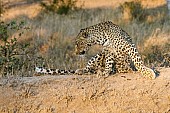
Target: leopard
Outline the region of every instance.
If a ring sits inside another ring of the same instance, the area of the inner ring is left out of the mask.
[[[104,71],[101,73],[105,76],[109,76],[114,67],[116,71],[120,73],[123,72],[129,72],[133,71],[133,68],[139,72],[140,72],[142,76],[151,79],[155,79],[156,77],[154,70],[145,66],[142,60],[141,56],[138,51],[135,44],[132,42],[132,38],[128,35],[128,33],[124,31],[121,27],[115,24],[111,21],[104,21],[106,22],[101,22],[97,24],[81,29],[76,38],[75,43],[75,51],[76,55],[83,55],[89,50],[91,46],[96,45],[100,45],[104,48],[103,49],[101,53],[105,53],[103,58],[102,55],[97,55],[91,58],[88,62],[85,68],[76,70],[76,73],[81,72],[87,72],[91,70],[93,66],[97,62],[103,62],[101,63],[97,63],[100,64],[105,64],[102,67],[104,66]],[[133,64],[133,66],[130,65]],[[100,60],[103,59],[105,60]]]
[[[36,67],[35,69],[36,73],[41,74],[50,74],[54,75],[55,74],[59,75],[70,74],[94,73],[95,73],[99,70],[103,71],[103,75],[107,76],[112,72],[110,71],[117,73],[124,73],[131,72],[135,70],[139,71],[144,77],[148,77],[149,78],[154,79],[156,76],[153,70],[145,66],[144,65],[138,52],[135,46],[136,45],[132,43],[132,40],[130,36],[122,29],[117,25],[114,24],[110,21],[106,21],[108,22],[103,22],[80,30],[80,33],[76,36],[75,53],[78,55],[86,54],[84,53],[93,45],[98,44],[103,46],[103,50],[98,54],[91,58],[84,69],[77,69],[76,71],[72,70],[51,69],[47,69],[40,67]]]

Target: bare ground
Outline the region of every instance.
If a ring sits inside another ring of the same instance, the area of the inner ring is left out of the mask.
[[[77,76],[73,75],[51,76],[44,76],[24,77],[6,78],[0,79],[0,112],[3,113],[51,113],[170,113],[170,68],[164,68],[160,69],[159,68],[160,74],[155,80],[148,80],[140,76],[140,74],[138,73],[118,74],[107,77],[109,78],[97,77],[94,75],[88,76],[90,75]]]

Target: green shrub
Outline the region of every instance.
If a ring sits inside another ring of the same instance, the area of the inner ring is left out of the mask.
[[[65,15],[69,13],[69,11],[73,11],[73,10],[77,9],[76,4],[77,0],[53,0],[52,2],[48,4],[43,2],[41,2],[41,6],[44,8],[45,8],[46,11],[54,12],[61,15],[64,14],[65,14]]]
[[[11,22],[6,24],[3,22],[0,23],[0,42],[1,40],[0,47],[0,70],[2,75],[14,74],[14,72],[19,70],[24,65],[24,61],[22,60],[22,56],[26,55],[27,54],[26,49],[29,45],[28,43],[19,43],[18,38],[20,38],[24,32],[24,30],[27,30],[28,28],[29,27],[24,27],[24,22],[17,23],[14,21]],[[17,32],[19,33],[16,35],[11,36],[10,34],[16,33]]]

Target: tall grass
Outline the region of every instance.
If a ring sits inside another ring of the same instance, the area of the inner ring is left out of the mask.
[[[30,41],[30,50],[31,52],[29,56],[31,60],[29,64],[32,68],[27,70],[33,72],[33,68],[36,66],[42,66],[50,68],[74,69],[82,67],[86,64],[87,60],[97,52],[99,52],[99,47],[95,47],[89,51],[85,58],[80,58],[74,54],[74,41],[77,34],[79,33],[80,29],[96,24],[100,22],[110,20],[114,23],[120,26],[132,37],[133,41],[137,46],[144,60],[147,65],[152,65],[158,57],[162,51],[161,55],[169,51],[170,45],[170,34],[169,36],[170,28],[170,24],[169,17],[165,15],[167,14],[166,6],[160,6],[162,7],[157,7],[153,9],[146,9],[145,11],[146,15],[146,19],[142,22],[134,19],[128,22],[124,20],[121,8],[100,8],[82,9],[67,15],[60,15],[52,13],[46,13],[40,12],[36,17],[29,19],[31,18],[21,15],[15,18],[17,20],[25,20],[30,27],[32,29],[24,35],[22,41]],[[154,43],[155,43],[158,48],[156,51],[155,47]],[[154,56],[148,55],[153,53],[156,56]],[[158,62],[161,62],[162,58],[160,58]],[[159,32],[155,31],[159,28]],[[162,40],[162,36],[164,36],[163,41]],[[160,41],[160,44],[156,44]],[[157,66],[159,65],[154,65]]]

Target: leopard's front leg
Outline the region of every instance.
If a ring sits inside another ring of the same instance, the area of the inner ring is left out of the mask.
[[[112,52],[111,54],[107,54],[105,60],[105,68],[102,75],[106,77],[108,77],[113,70],[113,66],[114,66],[116,62],[115,61],[115,56]]]
[[[77,69],[75,73],[79,75],[86,74],[92,74],[96,73],[99,68],[103,68],[104,66],[105,57],[105,53],[103,51],[101,52],[90,59],[87,64],[85,68],[81,69]]]

